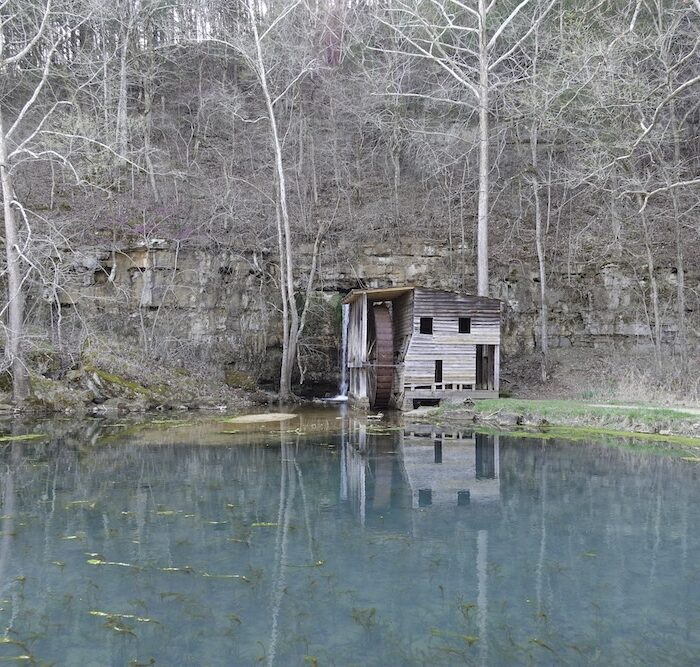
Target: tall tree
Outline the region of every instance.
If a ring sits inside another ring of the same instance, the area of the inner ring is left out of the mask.
[[[539,3],[535,0],[522,0],[519,4],[480,0],[434,0],[429,3],[398,0],[390,4],[379,20],[393,32],[399,35],[402,43],[398,48],[386,46],[384,51],[397,51],[411,57],[422,59],[437,66],[451,81],[456,81],[461,92],[473,102],[478,113],[478,202],[477,225],[477,293],[483,297],[489,294],[489,212],[491,132],[490,127],[492,95],[509,81],[522,75],[522,60],[530,37],[555,2]],[[464,104],[464,99],[451,99],[438,92],[434,96],[459,104]]]
[[[7,81],[15,79],[22,81],[19,90],[26,90],[18,100],[15,88],[5,89],[0,100],[0,178],[2,189],[8,298],[4,311],[7,317],[5,354],[12,371],[14,401],[22,403],[30,394],[29,372],[25,362],[23,348],[25,307],[24,286],[31,268],[26,256],[26,241],[30,231],[27,211],[16,195],[15,181],[18,165],[24,158],[37,155],[31,150],[32,144],[44,129],[61,102],[41,108],[42,94],[46,90],[53,67],[60,57],[57,51],[64,38],[72,33],[73,28],[63,21],[52,0],[23,0],[19,2],[4,0],[0,3],[0,74]]]

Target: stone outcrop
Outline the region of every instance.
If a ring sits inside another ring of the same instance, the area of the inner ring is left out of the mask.
[[[63,262],[70,267],[68,284],[59,296],[65,321],[81,316],[97,331],[108,331],[153,346],[166,345],[184,355],[205,357],[225,371],[242,374],[262,385],[275,383],[281,347],[279,299],[274,258],[262,253],[224,246],[210,247],[153,242],[145,246],[124,247],[116,253],[97,250],[66,254]],[[448,289],[473,290],[472,260],[434,243],[409,242],[397,247],[387,244],[359,246],[351,252],[327,251],[320,263],[320,276],[306,331],[302,359],[307,384],[334,383],[337,371],[337,350],[340,321],[340,295],[359,285],[370,287],[411,284]],[[647,292],[644,270],[609,262],[599,265],[574,265],[549,273],[548,297],[550,345],[555,348],[650,345]],[[520,263],[509,266],[492,264],[492,295],[504,300],[504,353],[513,354],[531,351],[537,346],[539,288],[537,267]],[[678,329],[675,268],[661,267],[657,273],[663,309],[664,342],[674,344]],[[689,296],[686,313],[690,345],[697,345],[700,339],[698,299],[700,274],[697,270],[686,275]],[[310,255],[303,251],[298,258],[302,267]]]

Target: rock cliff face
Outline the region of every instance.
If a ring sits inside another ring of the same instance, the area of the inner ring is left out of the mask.
[[[79,321],[94,329],[133,339],[158,354],[164,350],[188,360],[204,358],[239,378],[249,377],[264,385],[275,383],[280,353],[280,315],[276,270],[271,257],[232,247],[179,246],[155,241],[150,248],[130,247],[117,252],[85,251],[66,256],[70,278],[66,289],[59,292],[63,327],[77,327]],[[473,291],[472,261],[435,244],[412,242],[398,248],[379,244],[326,252],[321,260],[319,280],[302,347],[302,365],[306,384],[332,386],[336,377],[341,294],[360,285],[371,287],[408,284]],[[548,291],[550,347],[557,348],[618,348],[650,345],[649,285],[643,267],[607,263],[568,266],[548,273]],[[536,265],[492,265],[492,295],[504,301],[504,358],[533,351],[538,344],[539,277]],[[664,267],[657,270],[665,343],[677,345],[679,320],[676,303],[677,277],[674,268]],[[686,323],[689,345],[696,348],[700,340],[698,297],[700,290],[700,271],[686,272]],[[309,254],[301,253],[299,264],[303,267]]]

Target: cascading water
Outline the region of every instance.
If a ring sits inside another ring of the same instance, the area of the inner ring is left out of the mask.
[[[341,371],[339,391],[339,396],[343,397],[347,397],[348,393],[347,353],[348,341],[349,307],[350,308],[349,304],[342,304],[342,320],[341,343],[341,356],[340,363]]]
[[[339,394],[330,400],[339,401],[346,401],[348,397],[348,390],[349,386],[347,368],[347,357],[349,314],[349,304],[342,304],[341,342],[340,355],[340,371]]]

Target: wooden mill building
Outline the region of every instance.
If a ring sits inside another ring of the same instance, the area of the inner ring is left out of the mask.
[[[349,374],[349,401],[367,404],[373,409],[411,409],[420,404],[438,404],[443,400],[456,401],[471,398],[498,397],[499,388],[501,302],[495,299],[420,287],[393,287],[387,288],[352,290],[343,301],[349,306],[347,349],[347,362]]]

